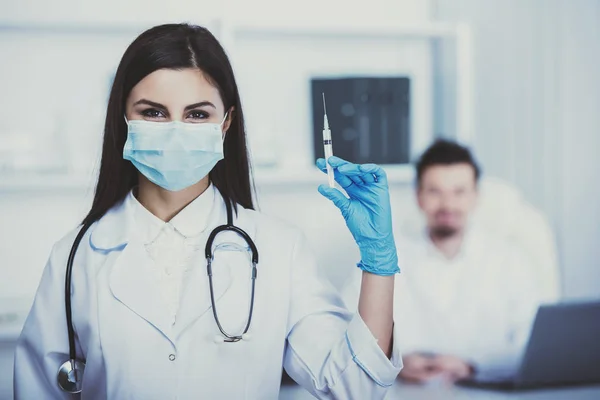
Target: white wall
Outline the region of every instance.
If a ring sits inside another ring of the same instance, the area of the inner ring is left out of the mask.
[[[567,297],[600,297],[600,187],[600,162],[597,154],[600,147],[600,76],[596,67],[600,64],[600,2],[593,0],[515,0],[493,1],[467,0],[435,0],[432,7],[436,19],[449,22],[465,22],[472,27],[474,40],[475,130],[475,149],[487,174],[504,178],[518,185],[528,199],[543,210],[550,218],[557,235],[563,273],[563,290]],[[436,88],[439,95],[436,101],[448,106],[436,122],[436,128],[452,130],[452,81],[440,79]],[[444,43],[435,61],[437,77],[453,73],[452,44]]]

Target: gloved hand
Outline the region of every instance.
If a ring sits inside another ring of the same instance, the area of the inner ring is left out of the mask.
[[[397,252],[393,235],[391,217],[391,210],[386,172],[376,164],[367,164],[359,165],[350,163],[338,157],[333,156],[327,161],[334,169],[335,179],[346,192],[349,198],[337,189],[331,188],[327,185],[320,185],[318,189],[320,193],[331,200],[340,210],[360,250],[361,259],[357,266],[365,271],[378,275],[389,276],[399,272]],[[320,158],[317,162],[317,167],[326,173],[326,164],[324,159]]]

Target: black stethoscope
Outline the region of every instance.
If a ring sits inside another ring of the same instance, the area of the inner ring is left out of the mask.
[[[229,201],[225,200],[227,212],[227,224],[216,227],[209,235],[205,248],[205,255],[207,262],[207,272],[209,280],[210,298],[214,319],[223,337],[219,341],[231,343],[246,339],[253,313],[255,289],[255,283],[257,275],[258,251],[253,241],[245,231],[233,225],[232,207]],[[230,335],[223,328],[219,320],[214,298],[212,274],[212,267],[213,255],[212,246],[216,236],[223,231],[232,231],[241,236],[252,251],[251,298],[248,318],[243,332],[239,335]],[[85,361],[77,359],[74,328],[72,318],[71,293],[71,281],[74,258],[78,247],[83,237],[93,222],[84,225],[76,237],[73,244],[67,261],[65,283],[65,306],[69,345],[69,359],[60,366],[57,376],[58,385],[63,391],[71,393],[80,393],[82,389],[83,376],[85,367]]]

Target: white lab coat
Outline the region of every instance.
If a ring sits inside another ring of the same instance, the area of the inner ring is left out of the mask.
[[[66,260],[77,231],[70,233],[54,246],[15,352],[14,386],[16,399],[217,399],[277,399],[279,391],[282,365],[294,379],[319,399],[382,399],[401,369],[401,359],[395,339],[392,359],[387,358],[358,314],[352,314],[345,309],[333,289],[320,274],[306,240],[300,232],[280,221],[257,212],[240,208],[234,223],[252,237],[259,251],[258,275],[250,341],[215,344],[214,339],[219,332],[212,315],[205,261],[201,253],[183,296],[176,330],[172,326],[159,294],[158,282],[148,269],[147,254],[133,236],[132,205],[129,197],[91,227],[84,237],[75,259],[72,284],[73,313],[78,356],[87,359],[82,395],[75,396],[62,393],[56,382],[57,369],[68,357],[68,342],[64,304],[64,284]],[[215,296],[219,318],[232,332],[247,320],[249,292],[249,264],[240,269],[234,264],[225,262],[215,268]],[[226,221],[225,205],[218,194],[204,234]],[[218,235],[217,243],[224,241],[246,245],[235,233]]]
[[[467,233],[459,254],[451,260],[445,258],[434,246],[426,234],[416,237],[397,236],[397,245],[402,273],[396,280],[394,312],[400,342],[404,353],[427,352],[457,356],[473,364],[482,375],[497,376],[512,372],[518,363],[527,341],[535,314],[540,304],[552,300],[543,296],[532,266],[525,255],[514,244],[483,229],[472,226]],[[351,310],[356,308],[360,283],[359,276],[353,276],[344,291],[344,297]]]

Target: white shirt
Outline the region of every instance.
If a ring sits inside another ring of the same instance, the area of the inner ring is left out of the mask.
[[[152,262],[149,266],[160,282],[161,294],[169,313],[172,325],[175,325],[183,291],[190,275],[190,271],[195,265],[193,261],[198,251],[202,251],[206,238],[201,234],[211,212],[214,200],[214,190],[210,187],[203,195],[198,197],[168,222],[165,222],[153,214],[142,205],[130,191],[129,197],[134,206],[134,217],[138,233]]]
[[[448,260],[432,243],[427,235],[415,238],[397,237],[397,245],[400,262],[401,273],[396,279],[394,313],[403,353],[428,352],[458,356],[472,363],[480,370],[510,367],[516,363],[526,343],[537,308],[542,301],[527,259],[517,248],[485,231],[471,228],[466,235],[459,254]],[[357,294],[356,281],[347,291]],[[354,305],[356,300],[348,295],[349,305]]]

